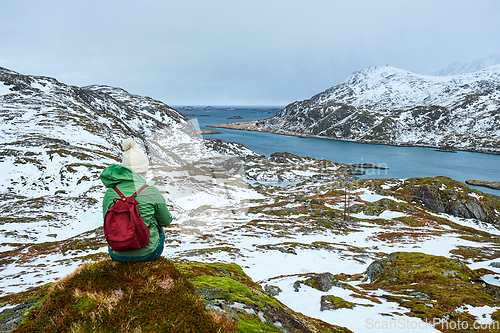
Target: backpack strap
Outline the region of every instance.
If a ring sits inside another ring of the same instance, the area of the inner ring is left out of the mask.
[[[161,234],[161,229],[159,225],[157,223],[153,222],[153,218],[154,214],[151,218],[150,222],[150,226],[147,228],[151,228],[151,225],[154,224],[157,228],[159,234]]]
[[[132,196],[133,197],[137,196],[142,190],[148,187],[147,183],[146,185],[144,185],[137,190]]]
[[[116,193],[123,199],[126,197],[119,191],[117,187],[115,187],[113,188]]]
[[[147,187],[148,187],[147,183],[146,185],[144,185],[137,190],[131,197],[134,197],[138,195],[139,193],[140,192]],[[118,189],[119,188],[115,187],[113,188],[116,193],[123,199],[126,198]]]

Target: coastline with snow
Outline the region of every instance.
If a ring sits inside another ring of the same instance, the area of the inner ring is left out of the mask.
[[[391,142],[387,142],[380,140],[365,140],[361,139],[339,138],[327,137],[319,135],[310,134],[306,134],[298,132],[293,132],[282,129],[271,128],[266,126],[266,119],[261,119],[263,120],[240,122],[234,122],[222,124],[208,125],[206,127],[231,129],[248,131],[263,132],[281,135],[305,138],[310,138],[340,141],[377,145],[383,145],[399,147],[410,147],[433,148],[440,151],[444,151],[441,146],[438,146],[430,144],[421,143]],[[476,148],[453,147],[453,152],[460,151],[496,155],[500,155],[500,149],[496,150],[478,147]]]

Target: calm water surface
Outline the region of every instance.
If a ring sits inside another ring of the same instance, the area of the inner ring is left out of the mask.
[[[216,138],[228,142],[238,142],[259,153],[268,156],[275,152],[289,152],[301,156],[305,156],[350,164],[366,162],[388,167],[388,170],[366,170],[367,174],[359,178],[400,178],[446,176],[463,182],[467,179],[479,179],[489,181],[495,181],[500,180],[500,155],[495,155],[465,152],[449,153],[439,152],[432,148],[410,147],[400,147],[364,144],[324,139],[304,138],[266,133],[205,127],[208,125],[239,121],[248,121],[262,119],[273,116],[277,112],[253,108],[230,110],[190,111],[185,113],[197,115],[188,117],[193,122],[198,122],[200,129],[217,130],[222,134],[205,135],[206,138]],[[472,187],[482,191],[500,195],[500,191],[479,187]],[[226,119],[233,116],[240,116],[244,119]]]

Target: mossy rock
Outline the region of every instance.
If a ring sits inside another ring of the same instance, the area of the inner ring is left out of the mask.
[[[171,331],[198,332],[237,331],[236,325],[231,322],[217,321],[215,317],[205,309],[204,305],[196,294],[193,285],[186,280],[170,261],[161,258],[153,262],[139,263],[119,263],[108,259],[95,263],[84,265],[73,274],[54,284],[44,300],[38,308],[33,309],[26,319],[14,332],[67,332],[71,331],[82,332],[112,332],[124,330],[134,330],[150,332],[167,332]]]
[[[0,298],[0,304],[23,304],[28,296],[36,296],[36,306],[22,313],[23,321],[13,332],[117,332],[121,331],[154,332],[283,332],[351,332],[347,329],[296,313],[276,300],[248,277],[237,264],[206,264],[195,262],[173,262],[164,258],[160,258],[152,262],[136,263],[120,263],[107,259],[92,263],[82,265],[77,271],[54,284],[28,292],[11,295]]]
[[[395,201],[387,198],[384,198],[371,203],[363,204],[356,204],[350,207],[350,212],[355,213],[363,212],[364,214],[372,216],[378,216],[386,210],[395,211],[401,212],[409,214],[414,214],[418,211],[412,205]]]
[[[205,301],[207,308],[212,309],[222,316],[228,317],[238,323],[238,328],[243,332],[351,332],[345,328],[329,324],[293,311],[275,299],[260,286],[249,278],[237,264],[206,263],[181,262],[175,265],[195,286],[199,294]]]
[[[321,298],[320,305],[321,303],[320,310],[321,311],[329,310],[348,309],[353,309],[358,306],[370,307],[374,306],[370,304],[363,304],[355,303],[347,301],[340,297],[332,295],[322,295]]]
[[[414,252],[397,252],[374,262],[366,270],[371,283],[358,285],[364,289],[369,290],[384,289],[392,294],[384,297],[389,300],[397,302],[401,305],[410,309],[409,316],[419,317],[425,320],[431,321],[435,318],[444,318],[451,321],[468,321],[471,326],[475,318],[466,312],[459,312],[455,310],[465,304],[477,307],[487,306],[500,307],[500,289],[483,281],[480,273],[472,270],[462,263],[442,256],[437,256]]]
[[[333,287],[337,287],[343,289],[351,289],[349,290],[356,289],[350,285],[335,278],[334,274],[327,272],[319,274],[309,274],[310,276],[305,280],[298,280],[294,282],[293,286],[296,293],[302,284],[318,290],[323,292],[330,291]]]
[[[42,299],[38,297],[34,297],[27,300],[23,303],[16,306],[12,308],[8,308],[0,312],[0,332],[4,333],[5,332],[10,332],[23,321],[27,312],[38,304]]]

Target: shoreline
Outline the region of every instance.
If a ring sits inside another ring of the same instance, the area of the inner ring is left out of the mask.
[[[205,127],[221,128],[259,132],[299,137],[304,138],[310,138],[331,140],[366,144],[381,145],[399,147],[411,147],[432,148],[444,152],[452,152],[450,151],[445,151],[439,150],[443,147],[421,144],[422,145],[414,144],[402,144],[382,142],[377,140],[369,141],[360,141],[348,139],[335,138],[318,136],[318,135],[301,134],[292,132],[288,132],[280,130],[271,130],[259,124],[264,122],[261,120],[255,120],[257,121],[236,122],[214,125],[208,125]],[[492,155],[500,155],[500,151],[482,150],[475,148],[453,148],[454,152],[460,151],[467,152],[480,153]]]

